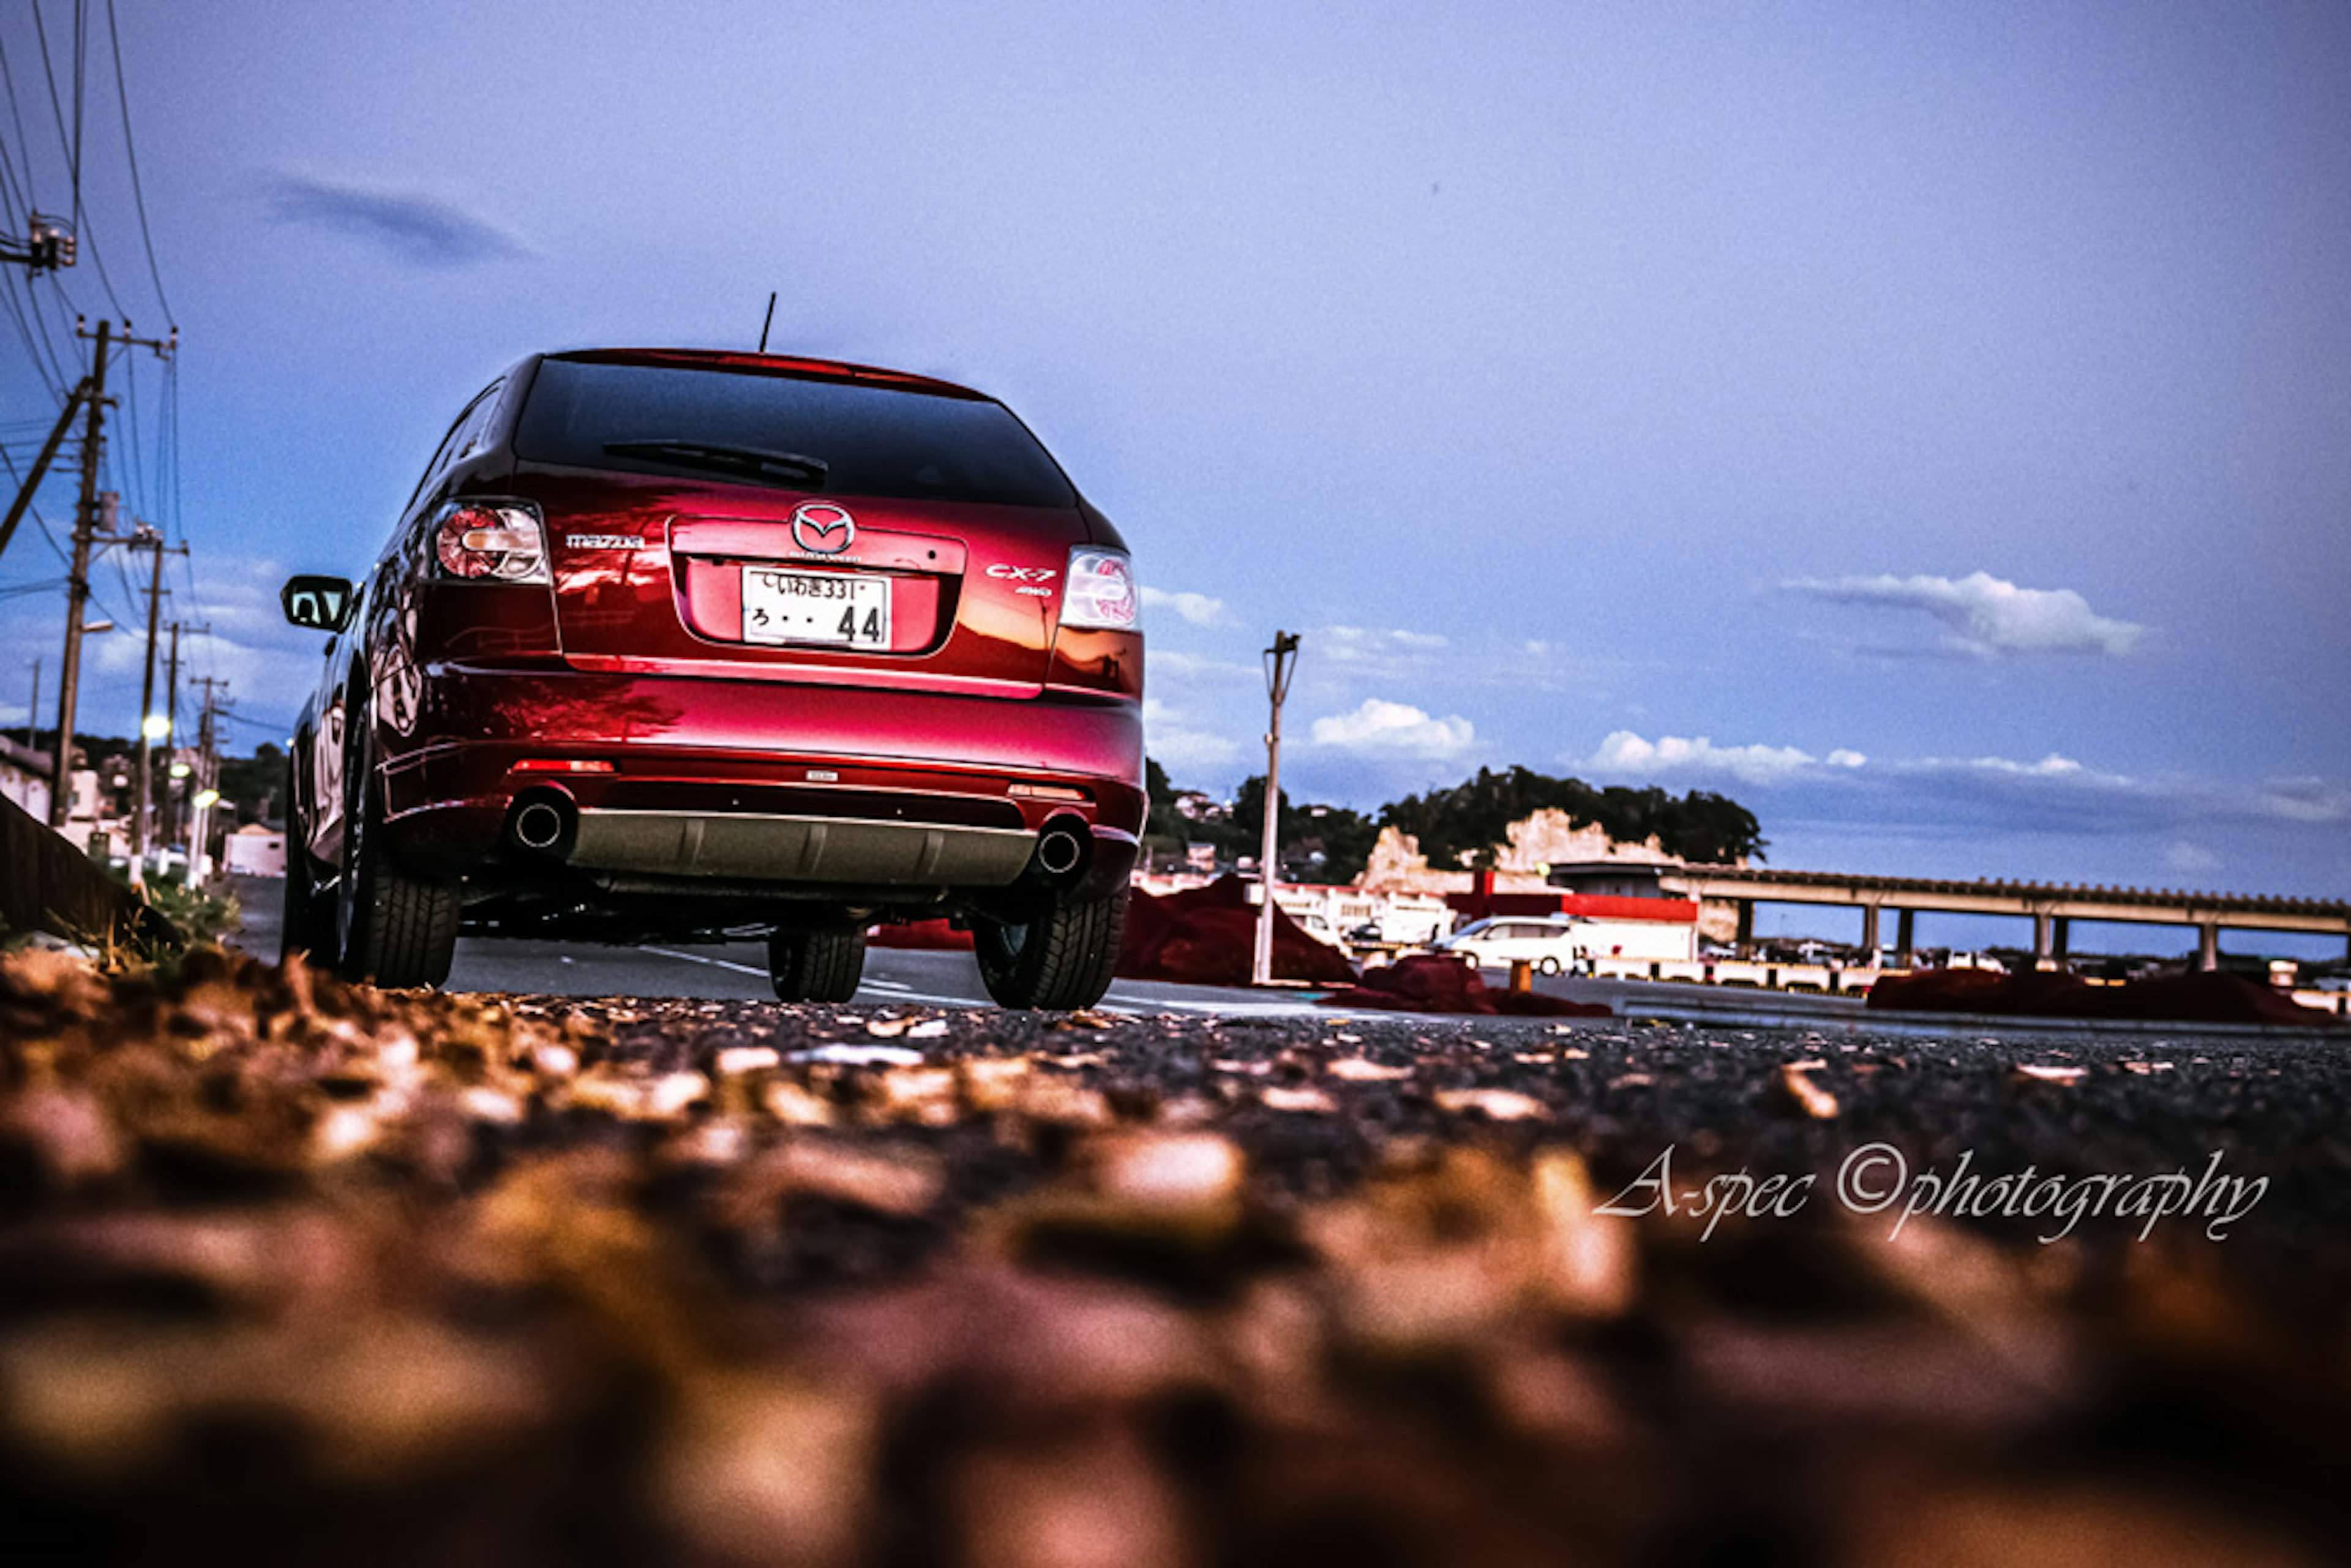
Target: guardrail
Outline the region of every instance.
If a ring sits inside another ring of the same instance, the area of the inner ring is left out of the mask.
[[[1882,975],[1911,972],[1871,967],[1834,967],[1807,964],[1721,959],[1687,962],[1650,963],[1629,960],[1599,960],[1593,972],[1601,977],[1628,980],[1662,980],[1762,990],[1827,995],[1863,996]],[[2341,1017],[2351,1017],[2351,994],[2299,987],[2284,993],[2300,1005]]]
[[[12,935],[40,930],[106,951],[170,940],[175,935],[171,924],[131,890],[112,879],[69,841],[5,797],[0,797],[0,925]]]
[[[1861,995],[1886,971],[1876,967],[1837,967],[1793,962],[1782,963],[1751,960],[1722,959],[1664,962],[1612,958],[1594,961],[1595,975],[1622,979],[1679,981],[1711,985],[1834,995]]]

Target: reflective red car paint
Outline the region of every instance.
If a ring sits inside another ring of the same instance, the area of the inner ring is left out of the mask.
[[[1142,820],[1142,645],[1124,543],[1001,405],[967,389],[896,372],[799,359],[671,350],[603,350],[532,358],[493,383],[459,415],[349,610],[328,619],[333,593],[287,594],[288,617],[334,633],[295,739],[287,938],[360,977],[431,985],[444,977],[456,932],[687,936],[765,925],[779,995],[846,996],[871,922],[949,916],[969,924],[991,991],[1010,1005],[1088,1005],[1107,983]]]

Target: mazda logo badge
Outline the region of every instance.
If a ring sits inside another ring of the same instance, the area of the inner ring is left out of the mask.
[[[797,507],[790,519],[791,537],[797,548],[810,553],[834,555],[847,550],[855,539],[855,524],[846,508],[832,503],[807,502]]]

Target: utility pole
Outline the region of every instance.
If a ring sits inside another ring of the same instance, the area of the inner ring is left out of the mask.
[[[0,519],[0,555],[4,553],[64,439],[75,415],[93,393],[90,380],[85,376],[68,395],[55,425],[23,480],[19,491],[4,519]]]
[[[30,213],[28,216],[28,237],[21,241],[11,235],[0,235],[0,262],[26,265],[28,279],[42,272],[76,265],[78,244],[68,220]]]
[[[89,570],[93,541],[99,528],[98,476],[106,398],[104,389],[111,332],[111,321],[100,320],[91,373],[86,379],[92,390],[86,402],[87,422],[80,457],[80,490],[69,570],[68,617],[58,704],[59,719],[50,807],[50,826],[62,830],[68,816],[84,616],[89,596]]]
[[[1301,640],[1298,634],[1278,632],[1273,645],[1263,652],[1270,706],[1270,723],[1267,737],[1268,756],[1260,867],[1262,894],[1252,967],[1252,983],[1262,986],[1271,981],[1277,871],[1280,789],[1279,776],[1281,708],[1286,698]]]
[[[214,688],[226,688],[226,680],[204,675],[193,683],[204,688],[198,729],[198,759],[192,783],[197,788],[193,799],[192,826],[187,878],[190,888],[200,888],[210,876],[210,859],[207,851],[209,809],[216,800],[214,744],[214,717],[219,706]]]
[[[185,775],[174,773],[178,747],[177,710],[180,661],[179,647],[183,628],[204,635],[210,627],[184,628],[184,623],[176,621],[169,624],[169,649],[167,672],[165,716],[172,743],[167,751],[166,778],[160,796],[159,831],[163,843],[173,841],[180,818],[178,780]]]
[[[129,544],[133,550],[145,549],[152,553],[137,758],[132,860],[131,876],[131,885],[144,889],[144,868],[150,846],[149,821],[152,795],[152,748],[157,740],[170,737],[170,719],[155,714],[153,702],[163,560],[166,554],[188,555],[187,545],[165,548],[160,532],[143,523],[136,528]]]
[[[93,544],[128,542],[111,536],[112,516],[102,518],[110,532],[101,535],[100,497],[97,487],[102,448],[106,371],[113,344],[147,346],[164,358],[176,349],[176,328],[168,341],[132,338],[126,328],[118,340],[110,321],[101,319],[95,335],[77,324],[76,336],[94,339],[95,347],[86,398],[87,422],[80,456],[80,489],[68,581],[68,612],[59,697],[59,735],[52,779],[51,827],[62,829],[67,820],[85,612],[90,593],[89,572]]]

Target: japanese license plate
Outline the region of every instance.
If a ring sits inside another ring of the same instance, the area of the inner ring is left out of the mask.
[[[746,566],[741,579],[742,633],[744,642],[772,644],[810,643],[860,649],[886,649],[891,643],[889,580],[878,575],[814,572]]]

